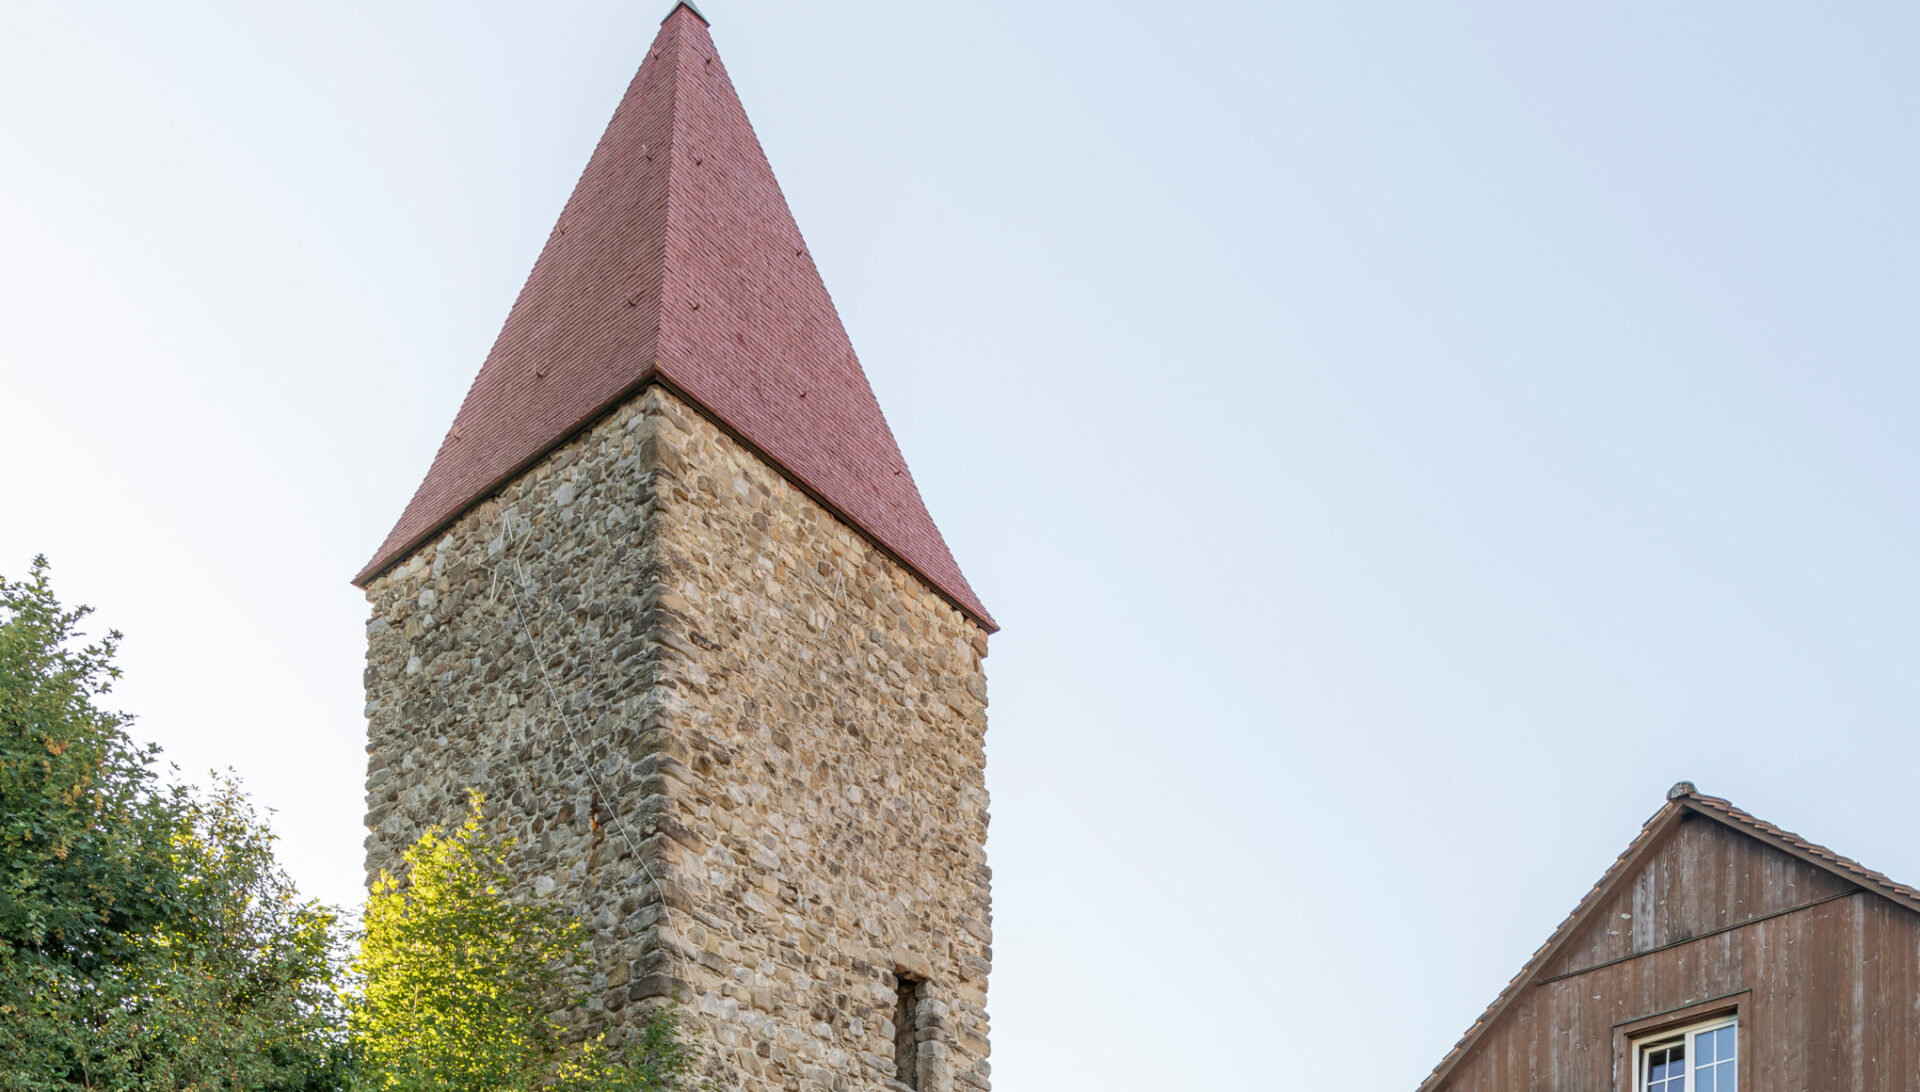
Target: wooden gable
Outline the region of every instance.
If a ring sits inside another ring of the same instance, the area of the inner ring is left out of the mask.
[[[1681,795],[1654,817],[1636,841],[1428,1080],[1422,1092],[1630,1092],[1632,1036],[1674,1021],[1736,1011],[1740,1018],[1744,1092],[1802,1092],[1807,1089],[1908,1090],[1920,1088],[1920,912],[1910,903],[1912,891],[1712,798]]]
[[[1579,973],[1692,940],[1857,890],[1859,886],[1697,813],[1685,812],[1672,832],[1645,851],[1634,871],[1593,907],[1583,927],[1567,937],[1544,968],[1547,978]]]

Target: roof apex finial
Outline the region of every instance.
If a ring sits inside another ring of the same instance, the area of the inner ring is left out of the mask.
[[[679,0],[662,19],[663,24],[682,8],[687,9],[695,18],[700,20],[703,25],[710,26],[710,22],[690,0]]]

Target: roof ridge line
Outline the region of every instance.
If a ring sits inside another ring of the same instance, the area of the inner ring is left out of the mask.
[[[1695,811],[1729,824],[1735,829],[1766,842],[1854,883],[1865,883],[1886,889],[1876,892],[1920,914],[1920,890],[1891,878],[1827,847],[1758,817],[1723,798],[1696,792],[1679,798],[1680,802],[1690,803]]]
[[[1825,871],[1858,889],[1849,894],[1871,893],[1920,914],[1920,892],[1742,810],[1725,799],[1700,793],[1690,782],[1680,782],[1669,792],[1666,802],[1642,824],[1641,830],[1504,986],[1421,1083],[1416,1092],[1427,1092],[1443,1081],[1477,1041],[1517,998],[1521,986],[1539,977],[1547,957],[1590,915],[1633,862],[1648,852],[1655,841],[1677,827],[1679,818],[1688,813],[1699,815]]]

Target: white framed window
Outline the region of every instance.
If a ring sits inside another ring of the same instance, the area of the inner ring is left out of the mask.
[[[1730,1016],[1650,1037],[1636,1045],[1637,1092],[1738,1092],[1738,1027],[1736,1017]]]

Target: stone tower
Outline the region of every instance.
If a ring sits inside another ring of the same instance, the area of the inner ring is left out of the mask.
[[[683,3],[665,18],[414,498],[357,582],[368,594],[368,870],[388,868],[427,825],[457,818],[470,786],[486,794],[488,823],[514,838],[524,897],[562,899],[588,924],[598,971],[579,1027],[621,1037],[648,1005],[674,997],[721,1087],[748,1090],[987,1089],[990,928],[983,661],[992,624],[927,513],[699,14]]]

